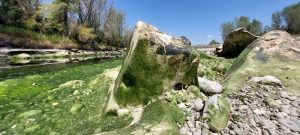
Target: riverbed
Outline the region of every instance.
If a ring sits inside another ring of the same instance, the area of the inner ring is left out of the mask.
[[[38,65],[19,67],[12,67],[8,69],[0,69],[0,134],[71,134],[92,134],[102,131],[106,131],[112,128],[128,125],[130,118],[125,118],[114,123],[113,117],[102,116],[102,112],[107,98],[107,90],[110,85],[99,78],[101,73],[102,73],[107,69],[114,68],[122,64],[122,60],[104,60],[100,61],[89,61],[74,63],[70,63],[43,65]],[[113,124],[107,125],[108,121]]]

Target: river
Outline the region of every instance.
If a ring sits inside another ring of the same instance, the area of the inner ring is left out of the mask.
[[[122,64],[122,60],[92,60],[82,62],[38,65],[30,65],[5,68],[0,68],[0,134],[61,134],[66,133],[71,134],[73,133],[92,134],[98,127],[87,127],[90,125],[98,125],[102,128],[105,123],[101,117],[103,106],[106,100],[107,85],[99,80],[99,75],[107,69],[116,67]],[[79,113],[75,113],[79,110],[83,110]],[[92,120],[90,117],[98,117]]]

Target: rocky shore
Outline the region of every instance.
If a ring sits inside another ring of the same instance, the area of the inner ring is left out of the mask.
[[[77,61],[81,61],[95,59],[105,59],[120,58],[124,57],[125,53],[125,52],[121,50],[119,51],[98,51],[80,50],[74,49],[70,50],[48,49],[15,49],[1,48],[0,51],[0,65],[3,67],[11,64],[16,65],[34,64],[39,63],[41,64],[46,63],[64,63]]]

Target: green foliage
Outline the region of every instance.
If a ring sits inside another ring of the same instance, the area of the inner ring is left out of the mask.
[[[251,24],[249,17],[245,16],[239,16],[241,17],[236,17],[234,20],[235,27],[237,28],[241,28],[242,27],[247,29]]]
[[[83,25],[82,25],[78,27],[79,40],[83,42],[86,42],[94,40],[94,39],[96,36],[96,35],[92,33],[94,33],[94,29],[93,28],[89,28]]]
[[[282,26],[282,13],[280,12],[276,12],[272,14],[272,29],[275,30],[280,30]]]
[[[300,2],[297,3],[289,6],[288,6],[283,9],[283,16],[287,25],[287,30],[292,33],[300,33],[300,14],[299,16],[300,12]]]
[[[18,28],[13,26],[1,25],[0,26],[0,33],[1,33],[5,34],[14,38],[23,38],[30,39],[38,41],[48,41],[52,43],[53,44],[74,44],[74,41],[67,37],[62,37],[61,35],[55,34],[48,34],[38,33],[32,30],[23,28]]]
[[[64,36],[78,42],[79,44],[88,43],[109,45],[119,47],[123,47],[130,42],[129,41],[130,36],[125,37],[126,24],[125,21],[125,14],[113,7],[109,8],[107,0],[96,1],[92,0],[55,0],[51,3],[45,3],[41,4],[40,0],[1,0],[0,7],[1,14],[0,15],[0,23],[26,29],[45,34]],[[64,38],[58,37],[50,38],[52,41],[56,40],[55,43],[59,43]],[[97,42],[94,42],[96,38],[97,36]],[[33,37],[34,40],[36,37]]]
[[[211,40],[213,41],[210,41],[209,45],[220,44],[220,43],[215,40]]]
[[[222,36],[224,40],[228,34],[235,29],[235,27],[234,23],[230,22],[225,22],[227,23],[222,23],[221,26]]]
[[[239,16],[241,17],[236,17],[233,22],[228,22],[221,24],[221,28],[223,40],[226,36],[235,29],[243,27],[252,33],[256,35],[261,35],[263,33],[262,24],[259,20],[255,19],[251,20],[253,21],[251,22],[249,17],[245,16]]]

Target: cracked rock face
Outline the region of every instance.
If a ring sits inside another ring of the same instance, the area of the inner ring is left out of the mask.
[[[155,27],[143,22],[138,22],[135,28],[127,57],[125,59],[118,77],[115,82],[113,89],[110,94],[110,101],[107,106],[109,111],[110,105],[117,106],[124,105],[132,105],[145,104],[151,100],[152,98],[161,94],[165,91],[172,90],[174,84],[182,84],[183,86],[197,84],[197,70],[199,62],[198,53],[193,48],[186,45],[185,41],[179,38],[175,38],[165,33],[161,32]]]

